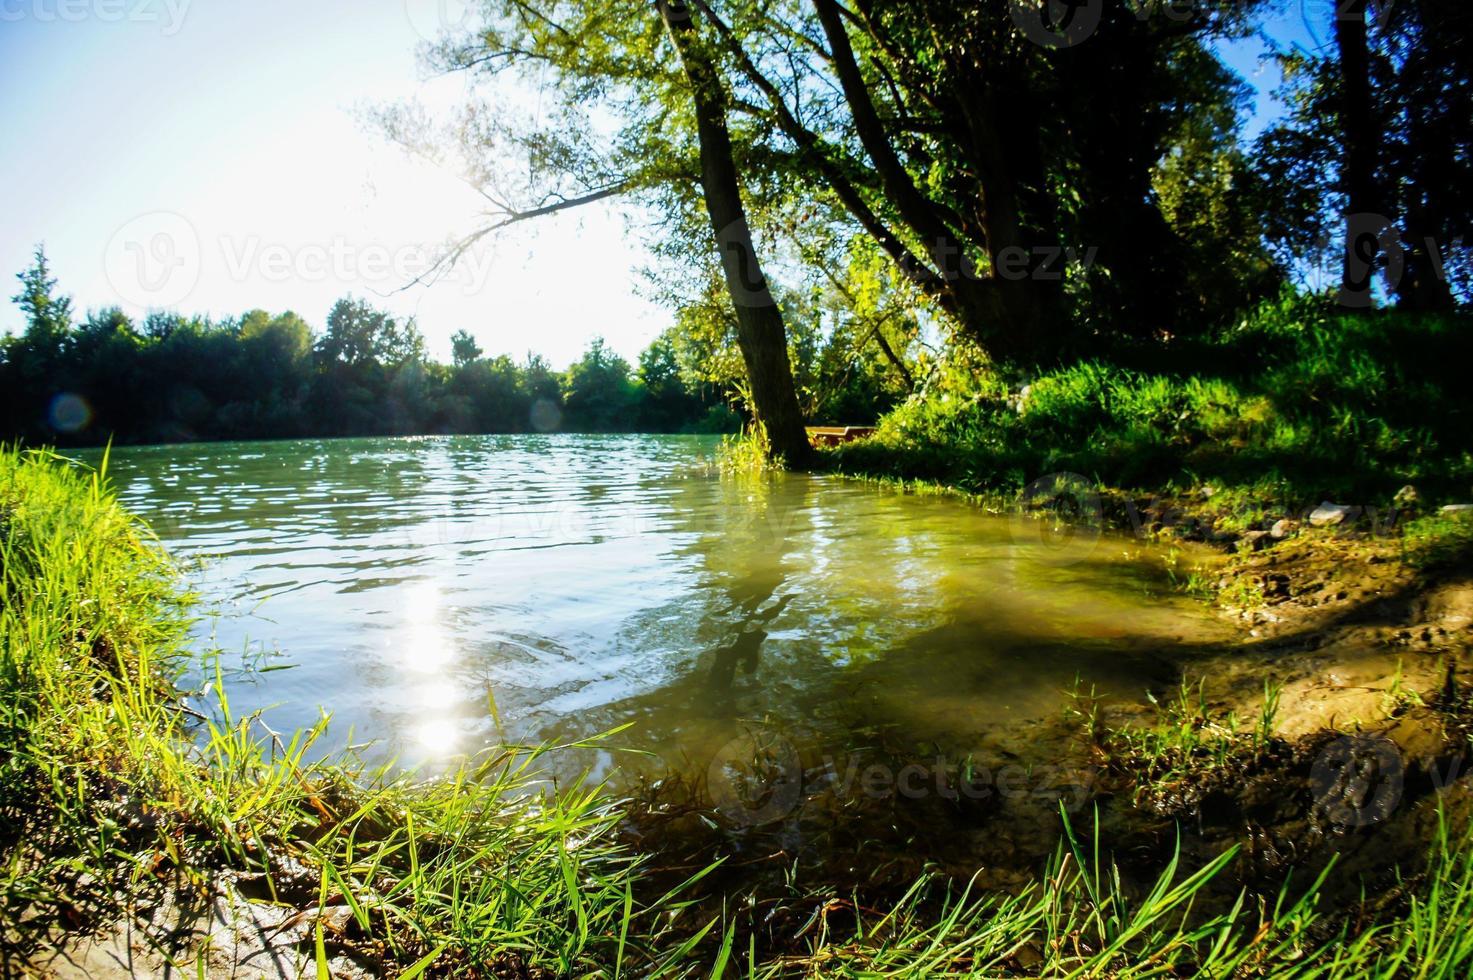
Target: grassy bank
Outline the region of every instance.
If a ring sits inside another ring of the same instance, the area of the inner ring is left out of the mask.
[[[166,948],[177,923],[149,920],[149,912],[190,897],[198,907],[223,883],[256,901],[300,915],[297,925],[310,962],[342,958],[370,968],[458,970],[467,965],[535,963],[558,974],[627,964],[644,972],[673,952],[658,942],[679,906],[672,895],[647,905],[634,899],[635,861],[609,840],[614,814],[596,794],[550,796],[534,793],[538,752],[508,751],[482,758],[448,779],[426,782],[365,769],[350,758],[308,765],[303,759],[320,730],[275,736],[255,717],[234,717],[219,681],[184,704],[174,684],[185,663],[186,608],[176,571],[145,528],[120,508],[101,480],[39,452],[0,454],[0,556],[3,578],[0,744],[7,974],[46,948],[53,926],[116,928],[120,919],[142,916],[142,932],[167,956],[189,960],[204,951]]]
[[[1147,873],[1121,872],[1086,817],[1062,836],[1058,852],[1032,883],[1007,894],[975,892],[966,881],[929,877],[901,895],[841,894],[796,872],[777,896],[718,895],[709,867],[672,868],[637,850],[620,830],[627,811],[595,790],[546,792],[536,773],[541,750],[495,750],[434,781],[366,769],[350,757],[309,764],[306,751],[321,730],[275,735],[257,717],[235,717],[219,680],[186,697],[177,684],[185,666],[188,606],[177,571],[143,526],[120,508],[102,478],[41,452],[0,452],[0,838],[5,974],[44,969],[50,951],[93,931],[116,934],[130,924],[141,960],[207,976],[222,971],[251,931],[299,970],[315,975],[666,976],[1464,976],[1473,962],[1473,936],[1458,925],[1473,915],[1473,851],[1459,827],[1432,839],[1428,859],[1392,901],[1347,908],[1319,901],[1314,881],[1297,880],[1225,903],[1204,901],[1230,877],[1243,856],[1233,848],[1191,867],[1167,854]],[[222,892],[262,930],[189,930]],[[1145,751],[1116,748],[1121,767]]]
[[[1473,325],[1459,315],[1417,316],[1391,311],[1350,314],[1316,298],[1297,296],[1264,307],[1234,326],[1204,340],[1114,350],[1105,358],[1071,363],[1037,375],[1023,384],[981,370],[960,347],[936,369],[923,391],[882,420],[876,437],[836,450],[831,461],[844,472],[943,483],[973,493],[1014,494],[1036,480],[1064,471],[1121,491],[1166,495],[1209,487],[1219,495],[1215,510],[1237,509],[1243,522],[1274,512],[1301,510],[1326,498],[1389,510],[1401,486],[1415,484],[1424,504],[1473,501],[1473,454],[1466,435],[1473,427],[1473,388],[1466,373],[1473,362]]]

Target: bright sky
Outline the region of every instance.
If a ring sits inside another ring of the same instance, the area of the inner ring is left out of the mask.
[[[320,329],[334,300],[351,292],[403,314],[416,316],[435,357],[449,359],[449,335],[464,327],[491,353],[541,351],[562,367],[599,334],[631,361],[668,320],[667,313],[637,296],[638,270],[647,256],[614,211],[594,208],[536,223],[481,249],[448,281],[395,294],[451,234],[471,228],[479,199],[449,174],[407,157],[357,121],[355,109],[417,96],[439,106],[455,104],[463,81],[423,79],[414,54],[418,43],[437,32],[441,16],[458,17],[463,0],[0,0],[0,129],[7,147],[0,154],[0,277],[7,288],[43,240],[61,286],[82,310],[118,304],[135,315],[159,307],[228,317],[255,307],[296,311]],[[1293,0],[1273,26],[1275,35],[1309,43],[1304,14],[1328,23],[1314,7],[1332,0]],[[1227,52],[1229,62],[1265,93],[1277,84],[1274,70],[1257,68],[1258,45],[1249,43]],[[20,310],[0,304],[0,329],[20,326]]]
[[[320,329],[334,300],[350,292],[417,319],[435,356],[449,360],[449,335],[467,328],[489,353],[543,352],[559,367],[573,360],[596,334],[631,360],[668,321],[668,314],[634,294],[644,252],[612,211],[590,209],[538,223],[483,249],[446,282],[394,295],[452,233],[470,228],[480,199],[449,174],[407,157],[357,120],[355,108],[422,95],[433,104],[452,104],[463,83],[455,78],[424,85],[414,51],[453,0],[39,0],[0,0],[0,223],[0,284],[7,299],[35,244],[44,241],[61,288],[83,309],[120,305],[134,315],[157,306],[226,317],[256,307],[294,310]],[[0,328],[19,328],[20,310],[0,303]]]

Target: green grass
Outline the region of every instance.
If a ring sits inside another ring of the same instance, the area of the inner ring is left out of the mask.
[[[1411,522],[1405,529],[1403,541],[1408,561],[1416,567],[1426,570],[1434,571],[1473,567],[1473,515],[1464,513],[1451,515],[1433,515]]]
[[[1466,316],[1416,316],[1390,311],[1350,315],[1317,298],[1294,296],[1275,302],[1206,341],[1117,349],[1100,358],[1064,364],[1030,378],[1025,392],[958,351],[917,395],[882,419],[876,438],[836,449],[828,457],[844,472],[939,481],[976,493],[1014,492],[1048,473],[1075,472],[1103,486],[1157,494],[1209,486],[1228,493],[1214,507],[1269,511],[1311,506],[1327,496],[1384,508],[1402,484],[1415,483],[1426,501],[1473,499],[1473,457],[1465,435],[1473,426],[1473,389],[1465,373],[1473,358],[1473,332]]]
[[[255,718],[233,715],[222,682],[210,684],[204,712],[181,708],[173,685],[185,660],[186,607],[175,570],[144,528],[119,507],[102,480],[41,452],[0,452],[0,688],[0,854],[0,891],[9,941],[24,954],[37,938],[18,925],[23,912],[49,923],[99,905],[103,920],[114,889],[137,894],[151,887],[203,891],[222,868],[257,876],[269,899],[314,914],[319,907],[346,906],[351,914],[346,931],[326,943],[402,967],[433,956],[445,970],[491,964],[513,956],[561,974],[603,970],[658,974],[672,951],[659,943],[664,932],[681,925],[681,893],[637,899],[638,861],[611,840],[617,814],[597,791],[551,795],[535,791],[541,749],[497,751],[440,780],[366,769],[350,757],[308,763],[309,750],[326,725],[279,740]]]
[[[1179,801],[1195,799],[1201,792],[1243,770],[1277,748],[1285,747],[1273,735],[1283,686],[1266,681],[1257,717],[1245,722],[1232,712],[1216,713],[1209,707],[1204,680],[1194,685],[1183,681],[1173,695],[1163,698],[1147,693],[1155,715],[1148,723],[1107,728],[1099,723],[1099,703],[1093,693],[1073,692],[1066,716],[1104,765],[1129,778],[1137,803],[1166,800]]]
[[[1068,978],[1245,977],[1390,980],[1394,978],[1464,978],[1473,967],[1473,934],[1466,927],[1473,910],[1473,836],[1452,834],[1440,823],[1425,870],[1417,881],[1406,883],[1409,894],[1402,916],[1355,931],[1343,924],[1343,911],[1320,901],[1320,890],[1332,867],[1314,881],[1288,882],[1274,895],[1240,894],[1221,911],[1209,913],[1194,908],[1206,890],[1238,857],[1233,849],[1196,871],[1185,871],[1174,854],[1156,879],[1135,890],[1123,884],[1119,868],[1090,843],[1100,835],[1081,839],[1065,820],[1066,836],[1042,877],[1016,896],[975,895],[968,887],[936,881],[921,882],[890,911],[823,918],[807,953],[751,975],[775,977],[796,968],[809,977],[986,977],[1029,976]]]
[[[964,881],[929,875],[892,901],[806,890],[787,896],[787,906],[811,908],[806,926],[776,939],[741,895],[709,895],[712,866],[657,873],[614,832],[624,811],[595,788],[547,793],[538,784],[539,761],[552,749],[496,749],[435,780],[364,767],[351,756],[309,761],[326,724],[277,738],[256,717],[233,713],[218,673],[202,697],[183,705],[175,684],[185,663],[188,607],[177,571],[144,527],[118,506],[103,478],[44,452],[0,451],[0,915],[8,956],[23,959],[41,940],[36,924],[106,925],[121,895],[207,894],[220,880],[233,880],[300,914],[309,925],[300,955],[322,973],[345,951],[386,974],[456,976],[1144,977],[1149,976],[1462,977],[1473,967],[1473,932],[1457,926],[1473,915],[1473,849],[1464,834],[1446,831],[1432,844],[1429,866],[1378,919],[1320,906],[1315,882],[1288,882],[1280,892],[1207,904],[1208,891],[1222,892],[1238,856],[1231,850],[1195,870],[1168,856],[1156,876],[1132,882],[1104,852],[1100,833],[1078,834],[1065,818],[1059,851],[1032,883],[1009,894],[981,892]],[[1165,715],[1175,728],[1142,754],[1165,760],[1210,757],[1216,751],[1189,690]],[[1254,751],[1273,715],[1270,703],[1258,725],[1230,734]],[[174,949],[176,965],[193,973],[189,949]]]

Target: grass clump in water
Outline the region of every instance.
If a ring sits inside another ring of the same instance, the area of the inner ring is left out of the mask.
[[[771,455],[771,446],[765,427],[759,422],[754,422],[746,427],[740,435],[724,435],[717,450],[716,462],[720,472],[728,474],[757,473],[782,470],[786,467],[780,458],[774,459]]]

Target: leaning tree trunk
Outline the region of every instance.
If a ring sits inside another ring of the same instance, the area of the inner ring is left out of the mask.
[[[1342,282],[1342,301],[1353,307],[1367,308],[1372,305],[1371,290],[1378,247],[1369,240],[1381,231],[1371,232],[1372,218],[1378,211],[1376,190],[1377,138],[1373,118],[1366,0],[1345,0],[1336,4],[1334,28],[1340,63],[1342,95],[1343,181],[1346,192],[1346,238]]]
[[[810,449],[792,375],[783,316],[770,289],[755,250],[740,187],[727,122],[727,95],[719,74],[708,54],[701,48],[689,7],[681,0],[656,0],[657,8],[679,54],[690,87],[697,123],[703,195],[738,324],[738,340],[747,372],[754,415],[766,432],[772,456],[781,456],[790,464],[800,464],[810,455]]]

